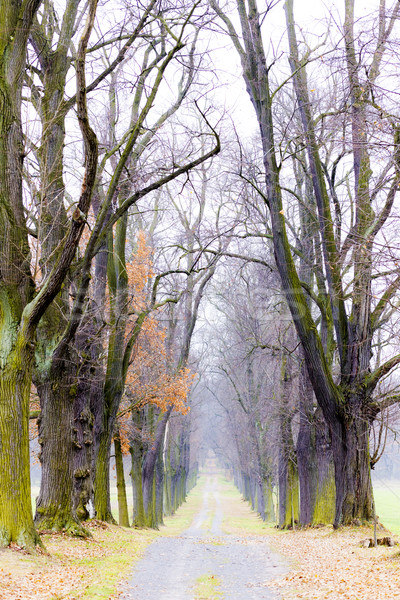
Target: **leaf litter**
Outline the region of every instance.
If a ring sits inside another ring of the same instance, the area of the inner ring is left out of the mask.
[[[129,570],[135,560],[139,559],[154,536],[151,532],[138,532],[132,529],[126,529],[111,525],[99,526],[96,522],[89,526],[93,537],[89,539],[73,538],[62,534],[42,535],[48,554],[29,555],[15,547],[0,551],[0,600],[79,600],[93,597],[85,593],[93,586],[105,584],[105,573],[110,574],[106,582],[111,590],[125,573],[124,568]],[[115,570],[115,559],[121,563]],[[108,566],[113,562],[113,573]]]
[[[364,528],[343,528],[334,532],[332,528],[325,528],[282,532],[271,537],[272,547],[292,562],[292,568],[286,576],[270,581],[267,585],[279,589],[284,599],[323,600],[387,600],[400,599],[400,555],[398,546],[391,548],[380,546],[376,548],[360,548],[360,542],[363,538],[371,536],[371,531]]]

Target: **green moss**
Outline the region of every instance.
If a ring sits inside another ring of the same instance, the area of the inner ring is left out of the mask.
[[[335,487],[334,474],[333,467],[330,467],[328,474],[321,489],[317,491],[317,497],[313,517],[312,525],[329,524],[334,521],[335,513],[335,494],[336,496]]]
[[[285,516],[285,522],[280,524],[282,528],[288,528],[292,527],[293,523],[299,523],[299,482],[297,468],[290,460],[288,467],[287,495],[286,499]]]
[[[82,479],[88,477],[90,473],[89,469],[86,469],[83,468],[75,470],[74,475],[74,477],[78,479]]]

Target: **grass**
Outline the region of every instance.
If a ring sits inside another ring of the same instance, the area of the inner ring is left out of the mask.
[[[220,579],[216,576],[210,573],[201,576],[197,578],[196,583],[194,587],[194,600],[219,600],[223,598],[222,592],[219,590],[221,584]]]
[[[244,531],[260,535],[273,532],[274,523],[265,523],[259,517],[241,497],[233,483],[222,477],[220,479],[220,488],[227,504],[223,526],[225,533],[239,533]],[[374,483],[374,494],[377,514],[381,523],[394,534],[400,535],[400,481],[394,480],[384,480]],[[237,504],[238,499],[241,503],[238,508]]]
[[[72,539],[61,535],[44,535],[43,539],[50,555],[28,556],[11,549],[0,553],[0,598],[11,600],[23,599],[48,600],[110,600],[115,597],[118,582],[128,574],[135,562],[139,560],[148,545],[159,536],[178,536],[189,527],[201,507],[203,491],[208,474],[204,474],[199,480],[198,484],[190,493],[187,500],[178,510],[174,516],[165,518],[165,524],[159,531],[127,529],[111,526],[104,529],[95,522],[91,525],[93,540]],[[272,524],[265,524],[242,498],[232,482],[219,475],[219,487],[224,509],[223,532],[238,535],[267,535],[276,534],[277,538],[284,540],[286,536],[274,529]],[[388,481],[374,485],[376,509],[382,523],[394,533],[400,534],[400,482]],[[219,600],[222,596],[219,580],[212,574],[208,573],[196,580],[193,597],[197,600]],[[208,512],[202,527],[210,528],[215,508],[215,501],[210,494]],[[112,503],[116,508],[116,496]]]
[[[91,556],[78,558],[75,563],[78,568],[84,567],[91,575],[91,581],[80,594],[79,598],[87,600],[105,600],[111,597],[115,590],[116,583],[126,574],[131,570],[133,563],[140,559],[148,545],[157,537],[157,533],[153,531],[147,531],[136,532],[132,530],[113,527],[106,533],[102,535],[102,545],[106,552],[104,556]]]
[[[221,476],[219,479],[219,483],[221,494],[221,499],[224,505],[224,515],[222,525],[222,529],[224,533],[233,534],[251,534],[258,535],[271,534],[274,530],[274,523],[264,523],[259,515],[253,511],[248,503],[243,500],[239,492],[232,482]]]
[[[175,536],[180,534],[191,525],[195,515],[199,512],[202,502],[202,498],[205,481],[205,477],[200,477],[196,486],[189,493],[186,500],[179,508],[174,515],[168,517],[164,517],[164,526],[161,526],[160,531],[160,535],[167,536]]]
[[[84,540],[59,534],[41,536],[49,554],[28,555],[13,548],[0,552],[0,597],[9,600],[31,599],[44,600],[90,600],[109,600],[114,592],[117,583],[130,569],[133,563],[141,557],[145,549],[157,535],[157,532],[149,531],[138,532],[114,526],[101,526],[93,521],[89,526],[94,538]]]
[[[378,483],[374,483],[374,493],[376,509],[377,514],[381,523],[394,534],[400,535],[400,481],[392,480],[385,481],[381,481]]]

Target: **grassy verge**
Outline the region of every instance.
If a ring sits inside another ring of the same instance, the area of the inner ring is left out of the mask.
[[[226,511],[224,522],[224,531],[228,533],[237,533],[244,532],[258,534],[273,533],[275,523],[264,523],[251,509],[248,503],[243,500],[238,491],[232,482],[227,480],[221,476],[219,482],[221,493],[224,503],[232,509]],[[374,494],[376,506],[376,511],[380,521],[392,533],[400,536],[400,481],[393,480],[374,483]]]
[[[190,526],[197,512],[199,512],[202,502],[203,491],[206,480],[204,476],[201,476],[198,481],[197,485],[191,490],[187,497],[187,499],[179,508],[174,515],[168,517],[164,517],[164,526],[160,527],[159,535],[166,536],[174,536],[179,535]]]
[[[400,555],[398,546],[391,548],[381,546],[367,549],[360,546],[360,540],[374,536],[372,527],[344,527],[336,531],[330,526],[317,529],[308,528],[291,531],[282,531],[262,522],[243,500],[230,482],[220,479],[221,499],[224,503],[225,515],[223,526],[225,532],[244,537],[250,535],[269,535],[272,548],[286,559],[290,566],[287,574],[270,581],[268,585],[279,591],[283,600],[337,599],[346,600],[370,600],[374,598],[381,600],[391,600],[400,596],[398,592],[400,588]],[[376,506],[381,522],[395,533],[399,525],[398,497],[396,493],[389,494],[387,486],[375,487]],[[379,536],[387,535],[386,531],[379,531]],[[392,481],[390,486],[393,492],[394,485]]]
[[[43,535],[42,537],[49,555],[30,556],[12,548],[0,552],[0,597],[9,600],[65,600],[107,600],[113,597],[117,583],[130,569],[133,563],[141,557],[145,549],[157,537],[157,532],[149,531],[138,531],[93,522],[88,526],[93,536],[86,540],[72,538],[62,535]]]
[[[159,531],[149,530],[137,530],[108,525],[93,521],[88,524],[93,537],[86,540],[71,538],[64,535],[42,535],[48,554],[34,556],[28,555],[15,548],[0,551],[0,599],[15,600],[110,600],[118,597],[117,590],[118,582],[128,575],[136,561],[140,559],[148,545],[159,536],[177,536],[189,527],[200,507],[204,482],[204,478],[190,493],[187,500],[178,510],[174,516],[165,519],[165,524]]]
[[[263,522],[259,515],[253,511],[248,503],[243,500],[239,492],[232,482],[221,476],[219,480],[219,488],[222,502],[224,506],[224,515],[222,525],[222,529],[224,533],[240,535],[246,535],[250,534],[259,535],[272,534],[274,531],[274,524]]]

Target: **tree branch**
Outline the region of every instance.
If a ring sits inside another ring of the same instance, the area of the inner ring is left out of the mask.
[[[400,354],[397,354],[378,367],[375,371],[370,374],[366,381],[369,392],[373,391],[380,380],[386,375],[395,367],[400,363]]]

